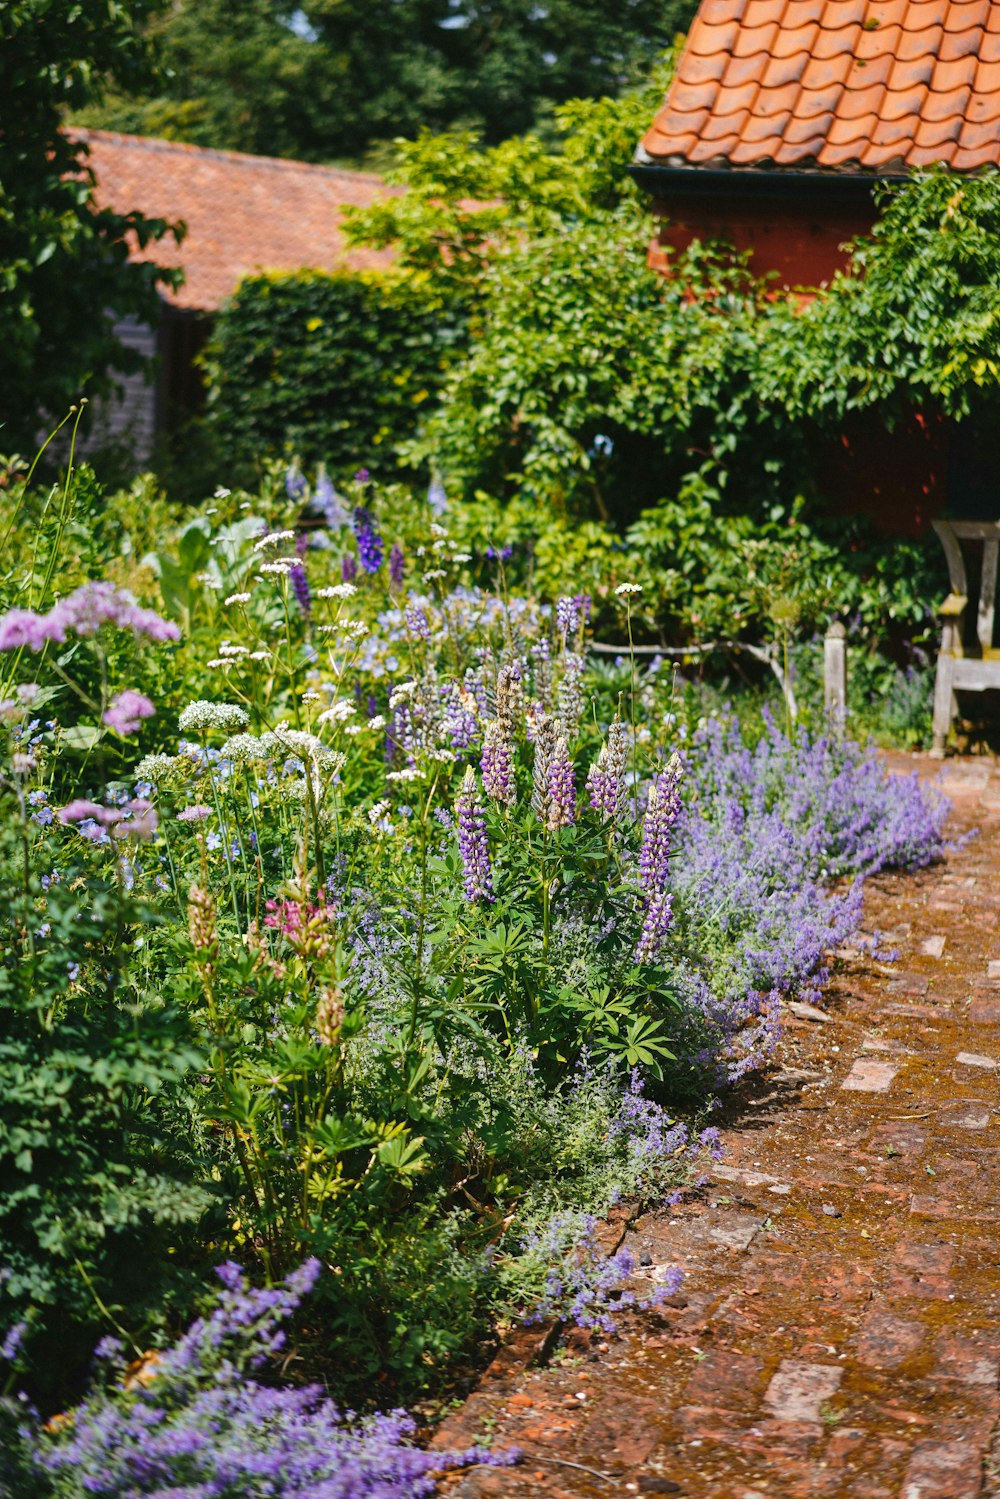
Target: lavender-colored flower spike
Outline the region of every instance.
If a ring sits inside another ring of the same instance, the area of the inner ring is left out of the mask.
[[[606,820],[617,817],[624,803],[626,789],[625,776],[627,764],[627,733],[625,725],[617,716],[609,726],[607,740],[588,773],[587,782],[590,794],[590,804]]]
[[[557,736],[554,722],[549,714],[541,712],[536,715],[534,729],[533,785],[531,803],[533,809],[541,821],[547,820],[548,804],[548,768],[555,746]]]
[[[294,597],[303,616],[309,618],[312,606],[310,589],[304,564],[300,561],[296,561],[289,570],[289,579]]]
[[[299,501],[305,494],[308,486],[304,476],[294,463],[287,468],[285,479],[285,487],[288,498],[293,501]]]
[[[680,810],[680,785],[682,770],[680,759],[674,756],[666,770],[652,780],[644,821],[640,856],[639,883],[646,900],[644,923],[635,954],[636,962],[649,962],[658,954],[672,919],[672,899],[667,890],[672,831]]]
[[[356,575],[356,565],[355,560],[351,554],[345,554],[342,560],[341,567],[341,576],[343,582],[349,582],[353,580]]]
[[[570,825],[575,821],[577,811],[574,772],[565,737],[559,736],[547,766],[547,795],[546,826],[551,832]]]
[[[389,569],[390,585],[396,592],[402,588],[405,576],[405,557],[403,551],[398,542],[395,542],[390,552]]]
[[[492,878],[484,814],[474,772],[471,766],[467,768],[456,806],[459,847],[463,866],[465,895],[468,901],[491,902],[495,899],[492,886]]]
[[[439,476],[433,475],[427,493],[427,499],[430,510],[434,515],[439,516],[443,514],[447,508],[447,496]]]
[[[358,552],[358,559],[363,569],[369,573],[376,573],[382,564],[384,547],[381,536],[369,511],[364,506],[356,506],[353,523]]]
[[[317,507],[322,510],[327,525],[333,530],[338,530],[349,523],[349,515],[332,482],[323,472],[317,480],[314,492],[314,501]]]
[[[481,762],[483,784],[486,794],[509,808],[513,806],[516,799],[516,789],[513,768],[513,749],[510,741],[504,734],[498,720],[492,720],[486,725]]]

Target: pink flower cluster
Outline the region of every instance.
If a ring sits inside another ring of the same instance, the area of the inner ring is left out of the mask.
[[[59,821],[65,824],[75,823],[80,825],[80,831],[89,836],[87,825],[91,825],[91,830],[110,828],[113,836],[118,838],[135,837],[146,840],[153,837],[158,827],[158,814],[152,803],[144,798],[134,798],[120,807],[107,807],[85,798],[77,798],[58,811]]]
[[[23,648],[39,652],[48,642],[63,643],[70,631],[82,636],[95,635],[104,625],[125,629],[159,643],[181,638],[178,627],[152,611],[139,606],[131,593],[104,580],[83,585],[43,615],[30,610],[15,609],[0,617],[0,650]]]
[[[103,715],[103,722],[124,737],[138,731],[142,720],[149,718],[155,714],[155,708],[151,700],[142,693],[127,688],[115,697]]]

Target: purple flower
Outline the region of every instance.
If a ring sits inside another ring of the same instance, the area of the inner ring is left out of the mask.
[[[342,559],[341,566],[341,577],[343,582],[351,582],[356,575],[356,563],[354,557],[350,554],[345,554]]]
[[[617,818],[623,806],[626,792],[627,738],[626,726],[616,717],[609,726],[607,740],[588,773],[587,782],[590,793],[590,805],[606,820]]]
[[[459,848],[463,867],[466,900],[490,902],[494,900],[491,869],[484,814],[474,772],[471,766],[467,768],[456,806]]]
[[[115,697],[103,715],[103,722],[124,737],[138,732],[142,721],[155,715],[155,708],[151,700],[143,694],[127,688]]]
[[[402,588],[405,576],[405,556],[398,542],[394,542],[390,553],[389,566],[390,585],[396,592]]]
[[[447,508],[447,496],[443,485],[439,477],[435,473],[430,482],[427,493],[427,502],[432,513],[437,516],[442,515]]]
[[[570,825],[575,821],[577,810],[574,771],[565,738],[560,736],[556,743],[554,751],[548,765],[548,811],[547,826],[552,831]]]
[[[211,815],[211,810],[208,806],[201,804],[197,804],[186,807],[177,814],[177,820],[184,822],[193,822],[205,820]]]
[[[348,524],[349,517],[341,498],[327,476],[324,472],[317,480],[314,492],[314,501],[322,511],[327,525],[333,530],[338,530]]]
[[[299,609],[303,616],[308,619],[311,612],[311,595],[305,567],[302,561],[297,561],[290,567],[288,575],[293,594]]]
[[[487,725],[484,737],[481,766],[484,789],[488,796],[510,808],[514,805],[516,798],[516,788],[513,765],[513,746],[505,736],[498,720],[491,720]]]
[[[304,476],[296,464],[290,464],[286,471],[285,480],[285,488],[288,498],[293,501],[299,501],[305,494],[308,486]]]
[[[354,511],[354,518],[353,522],[359,562],[365,572],[374,573],[379,570],[383,559],[383,542],[371,513],[364,506],[357,506]]]
[[[370,482],[370,473],[366,468],[362,467],[357,470],[354,475],[354,482],[364,485]]]
[[[635,959],[639,964],[653,961],[659,952],[672,921],[673,900],[667,889],[673,828],[681,809],[679,788],[682,774],[681,760],[675,756],[666,771],[655,777],[651,784],[643,824],[639,871],[639,884],[645,898],[645,911],[642,931],[636,948]]]
[[[180,639],[179,627],[151,611],[140,607],[131,593],[108,582],[100,581],[83,585],[43,615],[23,610],[12,610],[0,619],[0,650],[24,647],[34,651],[41,650],[47,642],[63,643],[70,631],[82,636],[95,635],[104,625],[125,629],[158,643]]]

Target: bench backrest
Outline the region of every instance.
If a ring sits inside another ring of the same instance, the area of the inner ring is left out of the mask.
[[[945,551],[952,593],[965,600],[970,596],[962,542],[982,545],[982,570],[979,592],[976,633],[983,654],[992,654],[998,572],[998,552],[1000,548],[1000,522],[960,521],[934,520],[933,525]]]

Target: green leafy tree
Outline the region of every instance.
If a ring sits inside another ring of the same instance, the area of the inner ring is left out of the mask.
[[[4,447],[31,446],[45,417],[59,415],[84,392],[97,395],[110,386],[109,369],[124,371],[136,364],[114,334],[114,322],[127,315],[149,316],[156,307],[156,284],[167,277],[155,267],[128,261],[128,237],[143,245],[169,231],[165,221],[95,207],[94,183],[83,149],[59,128],[63,115],[97,97],[110,79],[134,87],[146,76],[147,54],[140,27],[152,8],[148,0],[73,0],[15,0],[0,7],[0,97],[7,101],[0,138],[0,328],[4,356],[0,370],[0,408]]]
[[[151,23],[150,34],[164,65],[163,89],[155,95],[121,89],[102,109],[85,115],[87,123],[192,141],[199,144],[315,160],[360,157],[400,137],[414,138],[422,130],[475,129],[492,144],[550,120],[552,108],[574,97],[618,93],[645,74],[652,57],[688,24],[696,8],[695,0],[619,0],[610,6],[598,0],[557,0],[543,7],[525,0],[308,0],[298,7],[285,0],[244,0],[235,26],[231,0],[183,0]]]

